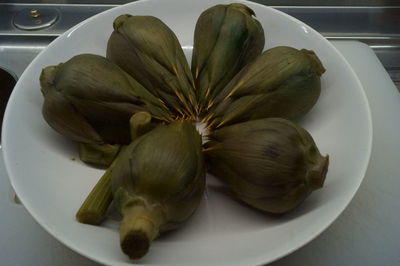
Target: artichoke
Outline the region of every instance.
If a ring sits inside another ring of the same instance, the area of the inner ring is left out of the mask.
[[[84,201],[76,214],[76,218],[79,222],[94,225],[98,225],[102,223],[106,217],[106,213],[113,199],[112,195],[111,174],[121,155],[128,146],[116,147],[109,147],[112,145],[105,145],[105,150],[100,148],[95,144],[84,144],[84,151],[88,150],[90,162],[95,161],[98,165],[98,162],[104,162],[105,157],[107,159],[108,167],[107,169]],[[154,128],[154,125],[151,124],[151,115],[146,112],[137,112],[130,119],[130,132],[133,139],[137,139]],[[93,158],[92,152],[93,148],[96,151],[100,149],[100,152],[94,152],[95,155],[100,154],[106,154],[103,158]],[[109,163],[112,151],[116,152]],[[86,159],[87,155],[82,157]],[[113,150],[118,148],[118,151]]]
[[[260,23],[254,18],[255,14],[253,10],[243,4],[235,3],[227,5],[216,5],[204,11],[200,16],[196,24],[194,39],[192,62],[192,73],[195,81],[200,108],[206,108],[212,105],[213,99],[239,71],[242,67],[253,60],[260,55],[263,49],[265,41],[264,32]]]
[[[44,98],[42,110],[43,116],[47,123],[58,132],[69,139],[83,143],[96,144],[126,144],[130,142],[129,120],[132,115],[139,111],[148,111],[152,116],[161,120],[169,120],[170,112],[160,101],[135,80],[116,65],[105,58],[97,55],[87,54],[82,54],[72,58],[66,62],[55,66],[46,67],[42,72],[40,78],[41,88]]]
[[[116,18],[113,25],[115,28],[108,41],[107,50],[107,57],[118,65],[142,84],[155,95],[159,97],[174,113],[175,117],[195,117],[197,112],[196,109],[196,98],[193,78],[191,74],[190,69],[180,44],[177,38],[171,29],[158,18],[150,16],[133,16],[126,14]]]
[[[112,183],[113,198],[115,205],[123,217],[120,228],[121,249],[131,258],[140,258],[146,254],[151,244],[152,240],[158,236],[160,232],[176,228],[191,216],[199,204],[205,187],[205,170],[201,142],[201,137],[190,121],[179,120],[167,125],[161,125],[142,136],[125,148],[118,157],[110,175]]]
[[[298,50],[294,48],[283,46],[279,46],[266,51],[254,61],[243,68],[221,92],[216,96],[215,100],[216,106],[212,109],[204,120],[209,122],[209,127],[214,128],[255,119],[271,117],[277,117],[286,118],[292,120],[300,117],[309,111],[314,105],[319,97],[321,89],[320,77],[325,70],[320,61],[314,52],[306,49]]]
[[[276,214],[288,212],[302,203],[311,192],[323,186],[329,163],[328,156],[322,157],[310,134],[304,129],[290,121],[280,118],[266,118],[240,123],[213,131],[208,136],[210,141],[205,144],[205,152],[207,164],[211,173],[226,183],[238,199],[259,210]]]

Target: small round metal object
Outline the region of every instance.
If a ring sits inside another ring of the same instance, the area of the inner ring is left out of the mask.
[[[30,13],[32,17],[33,18],[37,18],[41,15],[40,12],[36,9],[32,9],[31,8]]]
[[[59,12],[54,8],[50,8],[45,7],[38,9],[24,9],[19,12],[14,16],[13,21],[14,26],[20,29],[25,30],[38,30],[49,27],[53,25],[57,22],[59,16]]]
[[[8,71],[0,67],[0,134],[1,132],[4,113],[8,102],[8,100],[14,87],[16,83],[16,76],[12,74]],[[0,148],[1,146],[1,133],[0,135]]]

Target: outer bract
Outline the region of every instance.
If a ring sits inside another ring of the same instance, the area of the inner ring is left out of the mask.
[[[313,51],[303,49],[299,50],[289,47],[281,46],[267,50],[253,62],[244,67],[222,91],[215,99],[216,106],[210,111],[208,116],[205,120],[209,122],[209,126],[214,127],[218,127],[260,118],[273,117],[280,117],[290,119],[295,119],[302,116],[308,112],[318,100],[321,90],[321,86],[320,77],[325,70],[320,61]]]
[[[194,40],[192,63],[192,72],[195,79],[199,105],[203,109],[211,106],[214,98],[239,71],[243,66],[252,61],[261,54],[264,47],[265,40],[263,28],[260,23],[256,20],[254,11],[248,7],[242,4],[235,3],[227,5],[217,5],[206,10],[201,14],[196,24]]]
[[[322,187],[324,182],[328,167],[328,156],[322,157],[310,134],[302,128],[287,120],[278,118],[268,118],[241,123],[214,131],[209,136],[210,140],[206,145],[206,159],[211,173],[225,182],[234,193],[238,199],[260,210],[271,213],[284,213],[293,209],[303,202],[311,192]]]
[[[42,109],[44,119],[51,127],[64,136],[72,140],[84,143],[90,143],[101,144],[105,143],[118,144],[130,143],[129,120],[134,113],[141,111],[148,111],[155,117],[161,119],[168,119],[169,111],[158,99],[149,92],[145,88],[116,65],[105,58],[97,55],[87,54],[82,54],[72,58],[66,62],[55,66],[46,67],[42,72],[40,79],[44,102]]]
[[[180,44],[177,38],[171,29],[158,18],[151,16],[141,16],[121,15],[114,20],[114,30],[108,41],[107,52],[107,58],[114,62],[131,75],[153,93],[159,97],[178,117],[196,117],[196,97],[194,89],[194,84],[190,69]]]

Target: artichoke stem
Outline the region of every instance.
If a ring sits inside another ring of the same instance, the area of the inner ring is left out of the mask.
[[[328,169],[329,163],[329,157],[328,155],[326,156],[321,158],[310,170],[308,174],[308,178],[311,190],[315,190],[321,188],[322,188],[325,180]]]
[[[163,220],[163,216],[160,208],[140,205],[136,205],[134,206],[130,206],[124,209],[123,214],[123,219],[120,225],[120,243],[122,251],[132,259],[137,259],[143,257],[148,251],[152,242],[159,234],[159,228]]]
[[[152,116],[147,112],[138,112],[133,115],[130,119],[130,125],[131,141],[132,141],[151,130],[151,122]]]
[[[95,165],[106,168],[110,166],[113,161],[116,157],[120,149],[120,145],[102,144],[98,144],[80,143],[79,152],[79,156],[82,161],[86,163]]]
[[[87,197],[76,214],[76,219],[81,223],[89,224],[94,225],[99,225],[105,218],[107,210],[112,201],[112,191],[111,180],[110,175],[115,163],[112,163],[111,165],[103,175]]]

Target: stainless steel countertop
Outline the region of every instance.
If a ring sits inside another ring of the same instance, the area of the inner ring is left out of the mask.
[[[275,8],[297,18],[317,30],[329,40],[357,40],[366,43],[373,49],[395,83],[399,88],[400,84],[400,6],[379,7],[373,6],[368,7],[330,6],[321,6],[317,7],[303,6],[275,6]],[[96,14],[116,6],[117,5],[73,4],[15,4],[0,3],[0,47],[18,49],[18,46],[25,51],[30,49],[34,50],[38,47],[44,47],[58,36],[74,25]],[[39,10],[46,9],[53,9],[59,14],[59,18],[53,26],[43,29],[35,31],[19,30],[13,23],[13,18],[22,10],[28,10],[35,9]],[[0,61],[0,66],[5,63]],[[5,54],[3,50],[1,53]]]

